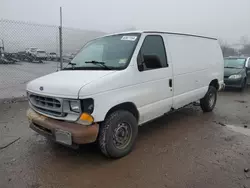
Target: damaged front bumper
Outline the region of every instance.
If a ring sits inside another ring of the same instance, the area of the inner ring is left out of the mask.
[[[74,147],[80,144],[92,143],[92,142],[96,141],[98,134],[99,128],[99,124],[95,123],[91,125],[84,125],[78,124],[74,122],[69,122],[57,120],[38,114],[38,113],[31,109],[28,109],[27,114],[30,124],[30,128],[42,135],[50,139],[63,144],[66,145]]]

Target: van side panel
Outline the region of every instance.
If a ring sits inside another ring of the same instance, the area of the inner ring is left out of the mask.
[[[139,113],[139,125],[149,121],[162,115],[169,111],[171,107],[178,108],[204,97],[207,91],[210,82],[216,78],[220,82],[223,78],[223,60],[220,48],[216,40],[184,35],[161,34],[164,40],[167,53],[168,67],[140,72],[137,66],[137,55],[140,49],[146,34],[143,34],[135,50],[129,66],[125,70],[116,72],[104,77],[100,80],[92,82],[84,86],[79,92],[79,99],[90,98],[94,98],[95,106],[93,114],[95,121],[100,122],[104,120],[106,115],[111,108],[119,104],[126,102],[132,102],[136,107]],[[168,82],[171,78],[173,81],[173,86],[171,89]]]
[[[136,107],[139,113],[139,125],[163,115],[171,109],[172,105],[172,93],[167,91],[169,90],[168,83],[169,77],[172,76],[166,77],[165,69],[160,69],[154,70],[151,75],[140,76],[140,73],[135,66],[129,66],[126,70],[117,72],[109,76],[103,77],[101,82],[93,82],[83,87],[83,88],[80,92],[79,99],[89,98],[93,98],[95,105],[94,111],[92,115],[96,122],[100,122],[104,120],[106,115],[111,108],[117,105],[121,104],[125,102],[132,102]],[[95,92],[99,89],[98,93]],[[103,84],[108,83],[110,84]]]
[[[173,67],[173,90],[174,88],[173,107],[178,108],[204,97],[208,89],[209,83],[214,79],[218,79],[218,81],[223,81],[223,59],[220,47],[219,46],[217,40],[210,39],[198,37],[167,34],[168,48],[171,55],[171,60]]]

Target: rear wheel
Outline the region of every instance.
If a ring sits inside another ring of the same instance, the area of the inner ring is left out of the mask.
[[[100,149],[105,156],[113,158],[119,158],[124,156],[131,152],[132,149],[134,145],[137,135],[138,131],[138,127],[136,118],[130,112],[122,110],[121,110],[113,112],[109,115],[101,125],[100,128],[99,138],[98,140]]]
[[[211,86],[209,86],[209,88],[205,96],[200,101],[200,105],[204,113],[205,112],[211,112],[214,108],[216,104],[217,98],[217,91],[215,87]]]

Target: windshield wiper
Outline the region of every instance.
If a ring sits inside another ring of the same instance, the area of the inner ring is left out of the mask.
[[[69,62],[68,65],[72,65],[73,66],[77,64],[75,63]]]
[[[91,64],[100,65],[107,69],[107,70],[111,70],[111,68],[105,65],[105,62],[97,61],[87,61],[84,63],[89,64]]]
[[[67,68],[69,64],[70,66],[71,64],[71,68],[74,69],[74,66],[77,64],[75,63],[69,62],[66,66],[65,68],[62,68],[66,70],[70,68]]]

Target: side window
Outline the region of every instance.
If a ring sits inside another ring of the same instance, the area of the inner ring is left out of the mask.
[[[138,69],[141,71],[149,70],[154,69],[168,67],[167,60],[164,43],[162,37],[159,35],[149,35],[145,37],[145,38],[141,48],[137,59],[138,65]]]
[[[247,67],[250,68],[250,58],[248,58]]]

